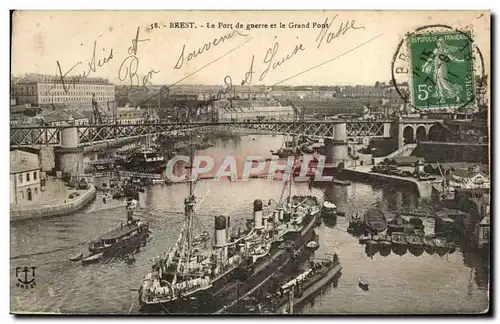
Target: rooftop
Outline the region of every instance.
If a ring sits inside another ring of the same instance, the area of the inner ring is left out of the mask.
[[[27,74],[17,79],[16,84],[23,83],[60,83],[61,78],[55,75],[31,74]],[[76,83],[84,83],[105,84],[110,84],[107,79],[99,78],[85,78],[78,76],[66,76],[65,78],[67,84]]]
[[[64,116],[63,114],[59,113],[51,113],[43,115],[43,120],[47,123],[57,122],[66,121],[68,120],[68,116]]]
[[[35,170],[40,168],[40,164],[38,155],[31,153],[18,150],[10,151],[10,174],[14,174],[28,171]]]
[[[82,113],[75,111],[66,111],[65,113],[70,116],[74,118],[75,120],[80,119],[82,119],[89,118],[87,117]]]
[[[483,177],[487,177],[489,176],[480,170],[476,169],[456,169],[451,173],[455,176],[457,176],[463,178],[471,178],[479,174],[483,176]]]

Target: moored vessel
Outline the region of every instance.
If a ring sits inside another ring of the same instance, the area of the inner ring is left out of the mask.
[[[142,312],[159,313],[211,313],[219,311],[224,307],[230,307],[236,303],[244,296],[271,277],[282,265],[288,262],[311,240],[320,210],[319,202],[315,196],[291,196],[291,182],[288,196],[284,201],[280,198],[276,208],[267,214],[263,213],[263,202],[258,199],[253,202],[253,217],[247,221],[247,228],[234,236],[229,237],[230,217],[221,215],[214,218],[214,233],[212,246],[204,248],[197,244],[193,230],[196,200],[193,181],[189,181],[189,194],[184,203],[185,207],[184,223],[175,245],[168,251],[156,258],[152,267],[153,271],[146,275],[139,289],[139,301]],[[188,169],[194,164],[192,155]],[[286,188],[286,182],[282,194],[282,198]]]
[[[366,230],[371,233],[376,234],[380,233],[386,230],[387,228],[387,223],[386,218],[383,212],[379,210],[375,209],[371,209],[367,211],[366,211],[364,215],[364,225]]]

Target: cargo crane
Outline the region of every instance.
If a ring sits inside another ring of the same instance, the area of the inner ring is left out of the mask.
[[[91,123],[95,125],[99,124],[103,124],[109,120],[109,117],[107,113],[103,110],[95,99],[95,95],[93,92],[92,97],[92,103],[93,113]]]

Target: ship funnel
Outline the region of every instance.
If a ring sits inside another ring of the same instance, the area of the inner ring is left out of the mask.
[[[227,260],[227,251],[228,229],[228,223],[229,219],[228,218],[226,222],[226,216],[216,216],[215,219],[214,227],[215,233],[214,238],[215,236],[215,247],[220,248],[222,248],[222,258],[223,260]]]
[[[281,221],[282,222],[284,218],[284,212],[283,208],[280,207],[278,210],[278,217],[279,221]]]
[[[263,204],[261,200],[255,200],[254,203],[254,228],[257,229],[262,229],[263,227],[263,220],[262,216]]]

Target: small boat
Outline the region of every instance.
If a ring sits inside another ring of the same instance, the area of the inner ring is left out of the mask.
[[[83,253],[80,253],[80,254],[70,258],[71,261],[75,262],[80,261],[83,257]]]
[[[409,222],[400,216],[402,215],[396,214],[396,216],[387,223],[387,230],[388,234],[390,234],[394,232],[403,232],[404,230],[404,225],[409,223]]]
[[[433,240],[435,244],[435,250],[438,255],[442,256],[446,255],[449,251],[449,246],[447,242],[442,238],[437,238],[439,237],[433,239]]]
[[[414,234],[409,234],[411,235],[407,235],[407,241],[408,245],[416,245],[421,246],[423,244],[422,241],[419,236],[418,236]]]
[[[386,218],[383,212],[379,210],[373,209],[369,209],[364,215],[364,225],[367,230],[372,233],[375,234],[381,233],[387,229],[387,223]]]
[[[358,284],[361,289],[365,291],[369,290],[369,284],[363,277],[359,277],[358,280]]]
[[[306,244],[306,247],[310,249],[315,250],[319,248],[319,243],[318,243],[315,241],[311,241]]]
[[[343,180],[336,179],[332,179],[334,180],[332,181],[334,185],[346,186],[350,186],[351,184],[351,182]]]
[[[392,243],[396,245],[406,245],[407,241],[407,240],[404,234],[400,232],[394,232],[396,233],[392,233],[391,238]]]
[[[102,253],[93,254],[86,257],[81,260],[82,261],[82,265],[90,264],[92,263],[96,263],[100,261],[103,257],[104,252],[100,252]]]
[[[344,216],[347,214],[345,212],[337,210],[336,214],[339,216]]]
[[[385,235],[379,235],[379,239],[378,241],[380,245],[386,247],[384,246],[389,246],[393,243],[391,243],[391,238]]]
[[[427,247],[433,248],[435,245],[433,240],[431,239],[433,238],[427,237],[423,237],[422,240],[424,246]]]

